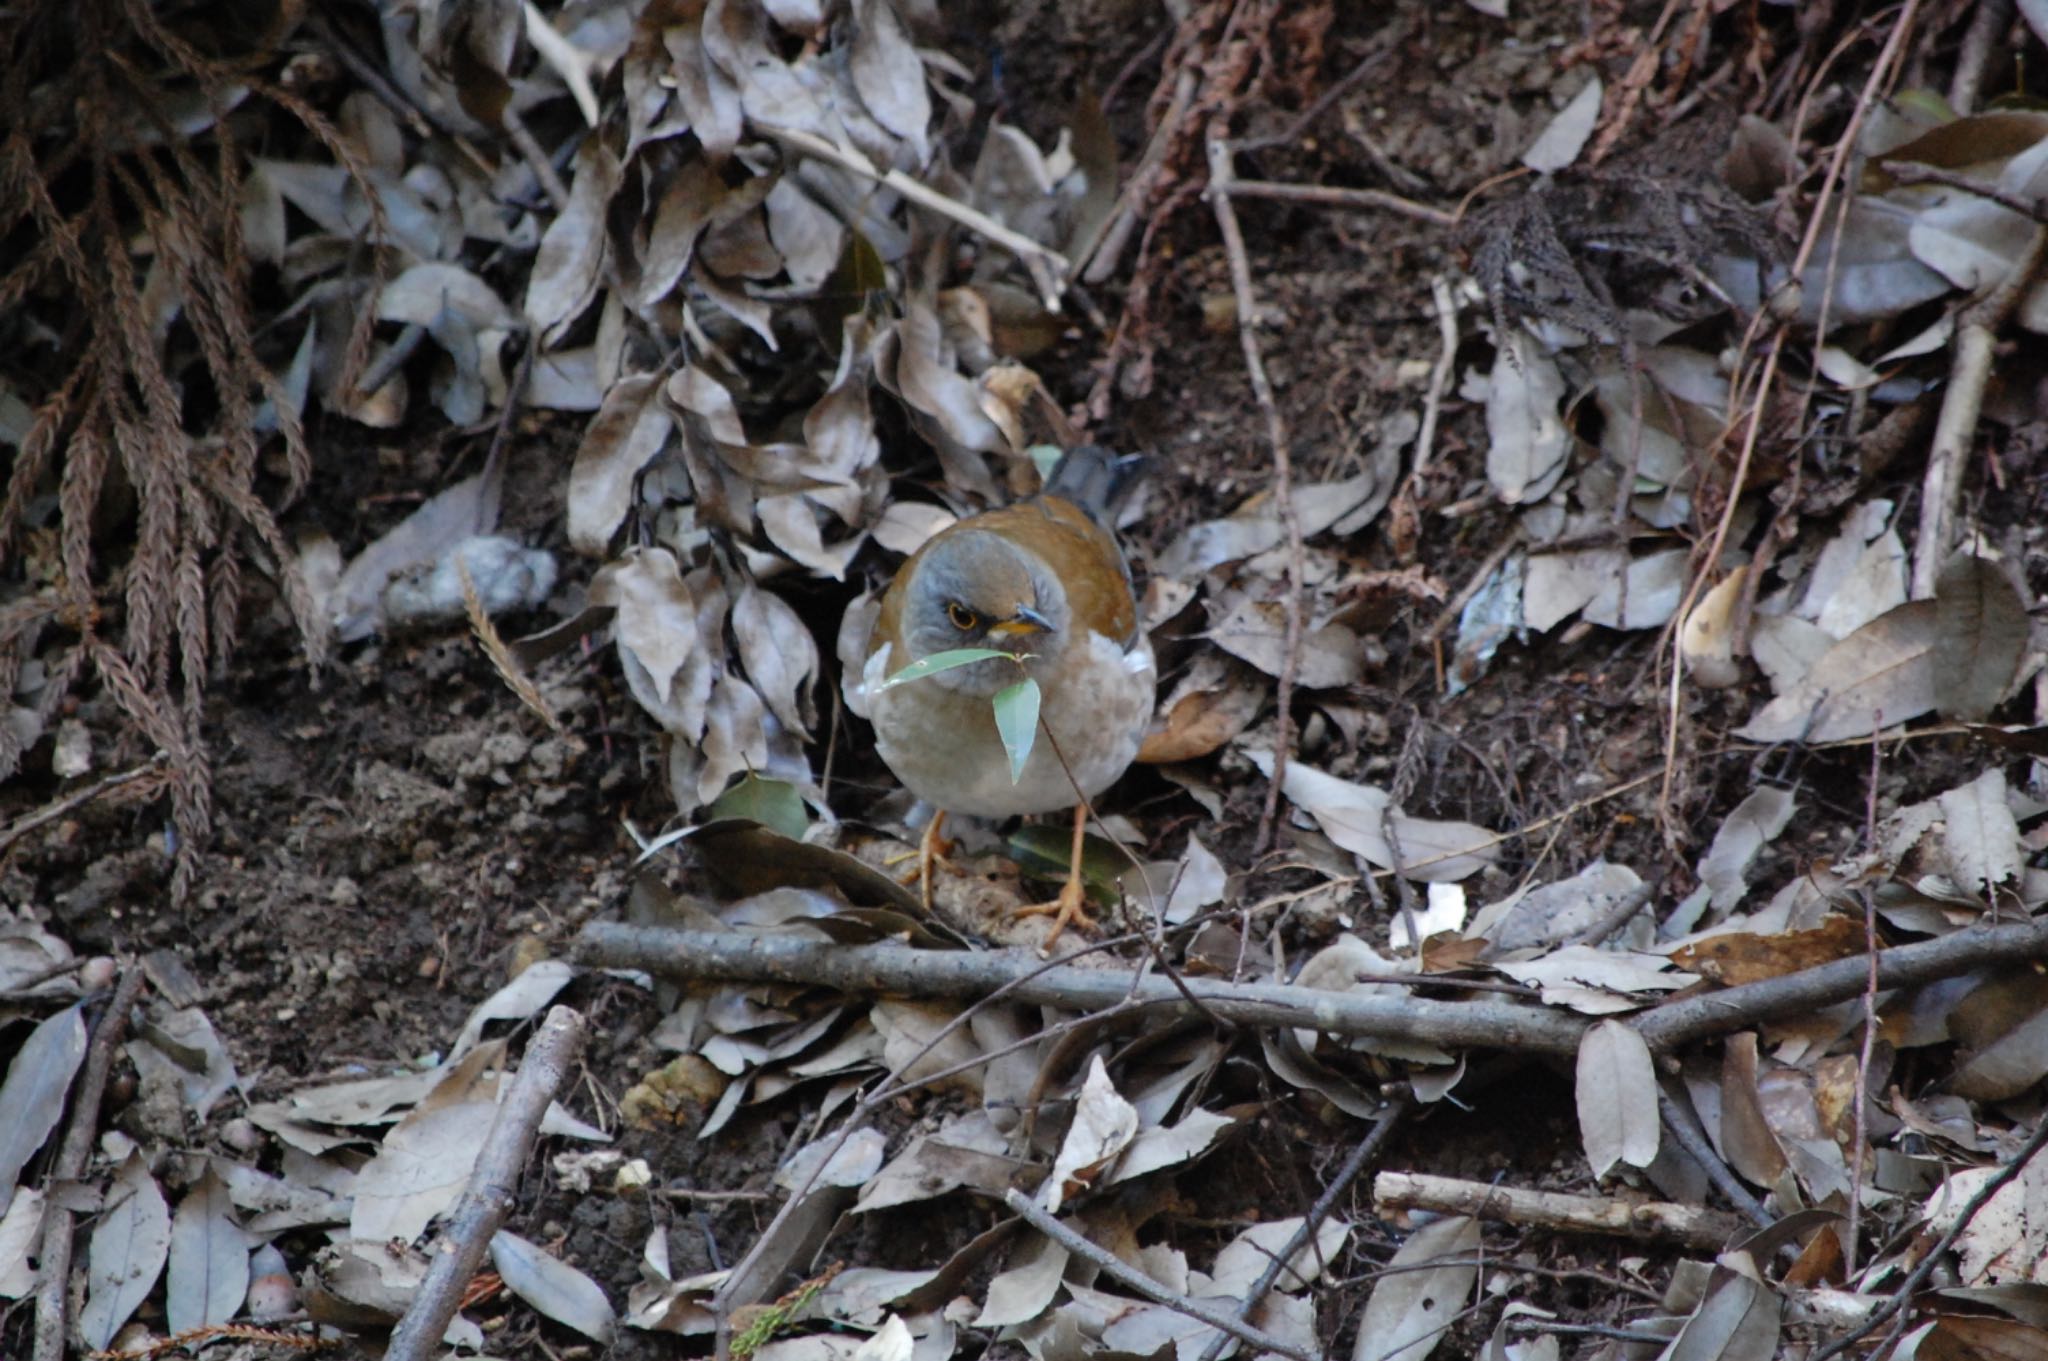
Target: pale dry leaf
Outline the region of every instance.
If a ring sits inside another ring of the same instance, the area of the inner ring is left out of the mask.
[[[1039,1198],[1044,1209],[1056,1213],[1067,1200],[1098,1183],[1114,1160],[1129,1146],[1139,1130],[1136,1110],[1114,1089],[1099,1054],[1093,1057],[1075,1103],[1073,1118]]]
[[[1553,174],[1571,165],[1592,135],[1601,108],[1603,85],[1597,74],[1586,83],[1554,117],[1521,156],[1522,164],[1544,175]]]
[[[465,1185],[496,1115],[499,1082],[485,1071],[504,1057],[501,1042],[485,1043],[457,1064],[436,1071],[439,1080],[414,1109],[385,1135],[377,1154],[358,1172],[349,1232],[356,1240],[413,1242],[434,1217],[453,1204]]]
[[[1219,1252],[1210,1272],[1212,1293],[1228,1297],[1243,1297],[1262,1276],[1303,1225],[1299,1216],[1253,1224],[1241,1232]],[[1295,1293],[1315,1284],[1338,1257],[1351,1232],[1351,1226],[1338,1217],[1322,1221],[1310,1239],[1296,1250],[1274,1282],[1274,1290]]]
[[[1171,1126],[1155,1126],[1141,1131],[1131,1142],[1107,1181],[1113,1184],[1196,1159],[1208,1150],[1236,1121],[1208,1110],[1196,1109]]]
[[[944,507],[925,502],[895,501],[890,504],[874,527],[874,538],[886,549],[906,556],[913,553],[935,534],[954,523],[958,517]]]
[[[1581,616],[1589,622],[1615,628],[1630,629],[1661,628],[1676,612],[1685,591],[1689,550],[1677,549],[1629,560],[1625,572],[1609,574],[1591,601],[1584,608]]]
[[[1206,635],[1217,647],[1277,678],[1286,666],[1286,611],[1281,601],[1238,598]],[[1359,636],[1339,624],[1331,624],[1316,628],[1304,628],[1299,638],[1295,683],[1306,689],[1335,689],[1356,683],[1362,675],[1363,649]]]
[[[438,562],[450,546],[494,529],[497,517],[496,492],[481,473],[456,483],[426,501],[392,529],[364,548],[344,569],[327,606],[338,641],[358,641],[384,626],[383,595],[393,578],[408,570],[429,567]]]
[[[1938,601],[1913,601],[1895,608],[1829,648],[1801,681],[1765,706],[1737,735],[1753,740],[1823,742],[1864,735],[1912,720],[1935,706],[1933,650],[1938,639]]]
[[[795,1194],[802,1194],[815,1185],[847,1187],[859,1187],[873,1179],[882,1169],[887,1141],[879,1131],[865,1127],[843,1136],[837,1133],[825,1135],[797,1150],[774,1173],[775,1184]]]
[[[0,1215],[0,1298],[21,1299],[35,1289],[40,1274],[33,1260],[41,1243],[46,1194],[40,1189],[23,1189],[13,1196],[4,1215]]]
[[[1977,1103],[2013,1100],[2034,1087],[2048,1072],[2048,1009],[2043,1009],[2008,1029],[1979,1050],[1958,1054],[1956,1066],[1944,1085],[1955,1095]],[[2048,1235],[2048,1222],[2042,1223],[2041,1231]]]
[[[1747,875],[1757,856],[1787,825],[1797,805],[1790,792],[1768,786],[1755,789],[1727,816],[1697,868],[1701,882],[1710,890],[1712,908],[1723,913],[1733,909],[1747,892]]]
[[[75,1005],[47,1017],[32,1030],[10,1062],[5,1082],[0,1084],[0,1207],[6,1206],[17,1191],[17,1178],[63,1116],[69,1090],[86,1053],[87,1033],[80,1006]]]
[[[880,125],[904,141],[913,164],[923,164],[929,157],[927,130],[932,113],[923,64],[890,0],[851,0],[855,30],[848,62],[852,82],[862,102]]]
[[[902,1318],[891,1313],[880,1328],[859,1344],[853,1355],[853,1361],[913,1361],[915,1343],[909,1328]]]
[[[1543,633],[1583,609],[1612,584],[1622,579],[1629,559],[1625,551],[1617,548],[1595,548],[1556,553],[1532,553],[1526,557],[1521,599],[1521,622],[1527,627]]]
[[[1420,1226],[1394,1254],[1372,1288],[1360,1320],[1352,1361],[1423,1361],[1449,1334],[1452,1322],[1461,1314],[1477,1280],[1476,1255],[1482,1242],[1478,1221],[1462,1216],[1449,1216]]]
[[[140,1149],[131,1151],[108,1188],[106,1208],[93,1228],[87,1260],[87,1300],[78,1317],[78,1331],[89,1348],[104,1351],[120,1328],[151,1293],[168,1257],[171,1241],[170,1211]]]
[[[1012,1327],[1038,1317],[1057,1296],[1070,1255],[1066,1249],[1041,1236],[1035,1236],[1016,1252],[1010,1265],[990,1281],[982,1309],[972,1325],[978,1328]]]
[[[1674,1358],[1700,1358],[1715,1361],[1771,1361],[1779,1355],[1782,1302],[1776,1291],[1752,1276],[1716,1264],[1702,1301],[1662,1355]]]
[[[1759,613],[1752,616],[1750,644],[1751,656],[1769,679],[1774,693],[1782,696],[1802,681],[1836,640],[1812,623],[1794,614]]]
[[[1531,338],[1518,328],[1504,341],[1493,365],[1486,389],[1487,475],[1498,496],[1509,505],[1531,504],[1548,494],[1562,475],[1570,440],[1558,412],[1567,384],[1552,357],[1541,352]]]
[[[490,1250],[493,1265],[507,1288],[541,1314],[607,1347],[613,1340],[618,1319],[602,1288],[586,1274],[525,1239],[501,1229],[491,1237]]]
[[[556,346],[596,297],[602,281],[607,250],[604,216],[622,178],[620,163],[601,137],[584,138],[576,154],[568,204],[543,235],[533,263],[522,311],[546,347]]]
[[[567,488],[568,533],[572,547],[592,555],[605,553],[612,536],[631,509],[635,479],[669,442],[675,424],[658,397],[661,380],[658,374],[634,374],[621,379],[606,392],[602,406],[585,431],[569,473]]]
[[[1604,1177],[1617,1161],[1646,1168],[1658,1153],[1661,1125],[1654,1063],[1647,1044],[1634,1028],[1615,1020],[1603,1020],[1589,1027],[1582,1037],[1577,1055],[1575,1094],[1582,1145],[1596,1179]]]
[[[1944,717],[1964,721],[1982,721],[2003,698],[2026,651],[2029,635],[2027,607],[2003,570],[1983,558],[1959,553],[1945,564],[1937,580],[1935,598],[1942,608],[1936,618],[1932,676],[1936,706]]]
[[[1221,861],[1191,832],[1187,846],[1162,914],[1168,924],[1181,924],[1205,907],[1221,901],[1226,891],[1228,877]]]
[[[732,608],[731,623],[743,668],[769,709],[784,726],[808,741],[807,711],[810,707],[810,690],[820,667],[815,639],[796,612],[785,600],[750,581],[744,584]]]
[[[1943,839],[1950,879],[1970,894],[1991,894],[2018,879],[2022,863],[2019,829],[2008,800],[2008,790],[2003,771],[1994,765],[1972,782],[1939,795],[1939,804],[1946,824]]]
[[[494,1021],[525,1021],[537,1015],[576,975],[576,968],[565,961],[544,958],[531,963],[515,977],[473,1008],[449,1050],[445,1062],[453,1062],[465,1056],[482,1040],[485,1026]]]
[[[1907,600],[1907,558],[1904,546],[1896,531],[1888,529],[1869,542],[1846,575],[1813,616],[1815,623],[1832,637],[1843,638]]]
[[[178,1333],[211,1324],[228,1323],[240,1310],[249,1285],[250,1235],[234,1222],[230,1191],[209,1165],[179,1204],[171,1225],[165,1317],[171,1332]]]
[[[1496,858],[1498,837],[1485,829],[1469,823],[1417,819],[1398,810],[1384,790],[1339,779],[1297,761],[1288,762],[1282,789],[1291,802],[1308,813],[1336,844],[1380,868],[1393,868],[1406,877],[1426,882],[1457,881],[1476,872]],[[1253,751],[1246,754],[1269,779],[1272,773],[1272,753]],[[1393,841],[1399,841],[1400,855],[1394,855]]]
[[[698,649],[699,629],[696,604],[680,573],[674,555],[664,548],[630,548],[610,569],[609,581],[615,593],[619,646],[631,652],[652,680],[658,701],[666,705],[674,679],[690,654]]]

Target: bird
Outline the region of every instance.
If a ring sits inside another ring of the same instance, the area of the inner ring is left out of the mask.
[[[1129,565],[1114,535],[1114,517],[1146,461],[1087,444],[1066,452],[1034,497],[959,520],[930,538],[902,565],[881,597],[858,684],[883,762],[911,792],[935,810],[923,836],[918,861],[927,903],[946,813],[995,818],[1075,809],[1069,876],[1055,901],[1019,909],[1018,915],[1052,915],[1047,950],[1068,926],[1090,927],[1080,870],[1088,804],[1129,768],[1148,729],[1156,701],[1157,663],[1140,621]],[[1028,675],[1040,689],[1039,731],[1016,779],[993,714],[993,696]],[[884,683],[912,662],[946,651],[974,646],[1011,653],[891,686]]]

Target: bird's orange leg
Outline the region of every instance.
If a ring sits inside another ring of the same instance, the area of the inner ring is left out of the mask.
[[[1016,910],[1015,916],[1051,915],[1055,917],[1054,926],[1041,947],[1041,951],[1048,951],[1070,923],[1085,929],[1094,929],[1096,922],[1085,909],[1086,896],[1082,870],[1087,809],[1085,803],[1075,807],[1069,876],[1056,899],[1046,903],[1025,906]]]
[[[945,810],[935,810],[921,837],[918,850],[915,854],[917,865],[912,874],[898,881],[906,887],[913,883],[919,884],[923,908],[929,913],[933,907],[933,873],[936,865],[946,860],[954,845],[943,837],[943,827],[946,815]]]

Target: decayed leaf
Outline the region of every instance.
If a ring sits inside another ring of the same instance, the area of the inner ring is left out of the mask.
[[[1582,1039],[1577,1057],[1575,1093],[1582,1143],[1595,1178],[1604,1177],[1617,1161],[1646,1168],[1657,1155],[1661,1128],[1655,1070],[1649,1048],[1637,1031],[1619,1021],[1606,1020],[1589,1027]]]
[[[1452,1321],[1462,1312],[1478,1276],[1476,1257],[1481,1241],[1480,1225],[1469,1217],[1449,1216],[1418,1228],[1387,1263],[1391,1269],[1374,1284],[1361,1318],[1351,1361],[1423,1361],[1448,1334]]]
[[[493,1021],[524,1021],[536,1015],[575,977],[575,967],[561,960],[541,959],[531,964],[472,1010],[450,1048],[445,1062],[453,1062],[465,1056],[481,1041],[485,1026]]]
[[[1772,1188],[1787,1167],[1786,1155],[1762,1107],[1758,1084],[1757,1036],[1752,1031],[1729,1037],[1724,1046],[1720,1091],[1721,1150],[1732,1168],[1755,1185]]]
[[[601,555],[630,508],[635,477],[667,444],[674,426],[668,410],[658,399],[662,380],[658,374],[636,374],[618,380],[605,394],[602,407],[585,432],[568,476],[568,535],[573,546],[585,553]]]
[[[1035,1237],[1018,1251],[1010,1266],[995,1276],[987,1290],[984,1305],[974,1324],[976,1328],[1013,1326],[1037,1317],[1052,1301],[1058,1292],[1070,1255],[1066,1249],[1043,1237]]]
[[[88,1297],[78,1319],[78,1330],[89,1348],[101,1351],[151,1292],[169,1254],[172,1216],[140,1150],[132,1151],[108,1187],[107,1207],[92,1231],[87,1265]]]
[[[1137,1111],[1116,1092],[1099,1054],[1092,1057],[1088,1072],[1077,1097],[1072,1122],[1059,1150],[1039,1200],[1049,1212],[1057,1212],[1064,1201],[1094,1185],[1138,1134]]]
[[[1913,601],[1887,612],[1828,649],[1799,683],[1766,705],[1737,735],[1767,743],[1794,740],[1822,742],[1863,735],[1916,718],[1935,707],[1933,651],[1938,642],[1938,601]]]
[[[601,137],[584,139],[577,152],[568,206],[546,229],[534,260],[523,309],[530,323],[550,347],[559,342],[571,324],[587,309],[600,287],[606,254],[605,211],[619,185],[621,165]]]
[[[1680,549],[1629,559],[1624,572],[1609,574],[1594,597],[1583,608],[1583,619],[1604,626],[1631,630],[1662,627],[1675,614],[1684,594],[1688,550]]]
[[[1159,764],[1196,760],[1213,752],[1250,725],[1270,692],[1254,671],[1236,660],[1216,653],[1201,653],[1158,709],[1152,732],[1148,733],[1137,758],[1140,763]]]
[[[795,1152],[777,1169],[774,1179],[777,1185],[796,1194],[806,1193],[813,1185],[848,1187],[864,1186],[881,1170],[887,1142],[878,1130],[863,1127],[844,1137],[834,1133],[823,1136]]]
[[[1753,792],[1727,816],[1699,867],[1700,880],[1710,891],[1712,908],[1723,913],[1733,909],[1746,893],[1748,871],[1758,855],[1787,825],[1797,804],[1788,791],[1766,786]]]
[[[1207,636],[1220,648],[1272,676],[1279,676],[1286,665],[1286,631],[1285,608],[1279,601],[1239,598],[1219,618]],[[1336,623],[1303,630],[1297,656],[1296,683],[1307,689],[1340,688],[1360,680],[1363,650],[1358,635]]]
[[[234,1221],[229,1190],[210,1165],[180,1203],[171,1224],[166,1316],[171,1333],[178,1333],[205,1325],[228,1322],[240,1311],[249,1283],[249,1235]]]
[[[1547,495],[1563,472],[1570,437],[1557,411],[1567,387],[1555,361],[1518,328],[1504,343],[1494,362],[1487,386],[1487,477],[1503,501],[1511,506],[1533,502]]]
[[[2007,799],[2007,787],[2002,769],[1992,767],[1970,783],[1939,795],[1939,804],[1946,823],[1944,838],[1951,880],[1971,894],[1992,892],[2016,879],[2021,869],[2019,829]]]
[[[1670,957],[1677,967],[1726,986],[1755,982],[1812,967],[1862,952],[1866,945],[1863,924],[1845,915],[1833,914],[1813,929],[1772,934],[1742,931],[1715,933],[1673,950]]]
[[[1292,760],[1287,765],[1283,789],[1290,801],[1310,814],[1334,843],[1382,868],[1394,868],[1406,877],[1426,882],[1456,881],[1478,871],[1494,859],[1498,838],[1483,828],[1468,823],[1435,821],[1411,817],[1396,808],[1384,790],[1344,781]],[[1273,763],[1270,752],[1247,752],[1254,764],[1270,778]],[[1392,849],[1395,837],[1401,849],[1398,858]]]
[[[507,1287],[542,1315],[575,1330],[601,1344],[610,1345],[616,1328],[616,1316],[602,1289],[585,1274],[520,1237],[502,1229],[493,1235],[490,1244],[492,1262]]]
[[[354,642],[375,632],[384,624],[382,596],[393,577],[409,569],[432,565],[452,546],[495,527],[497,515],[496,494],[481,474],[457,482],[428,500],[403,521],[360,552],[349,562],[326,605],[337,639]]]
[[[64,1113],[67,1093],[86,1052],[87,1034],[80,1006],[72,1006],[45,1019],[32,1031],[10,1063],[5,1083],[0,1085],[0,1208],[8,1205],[15,1193],[20,1172],[38,1151]]]
[[[1936,584],[1936,600],[1941,608],[1936,618],[1931,680],[1937,709],[1946,718],[1976,722],[1987,716],[2011,683],[2028,643],[2029,625],[2026,607],[2008,577],[1994,564],[1977,556],[1958,554],[1943,567]]]
[[[780,597],[748,581],[732,606],[731,623],[743,668],[772,713],[786,727],[808,740],[807,711],[810,707],[810,687],[819,672],[816,641],[795,611]]]

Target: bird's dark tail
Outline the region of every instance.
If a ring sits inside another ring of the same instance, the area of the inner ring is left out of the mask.
[[[1045,481],[1042,493],[1059,496],[1081,507],[1091,518],[1106,528],[1113,529],[1121,509],[1152,462],[1142,454],[1118,455],[1100,445],[1083,445],[1067,452]]]

